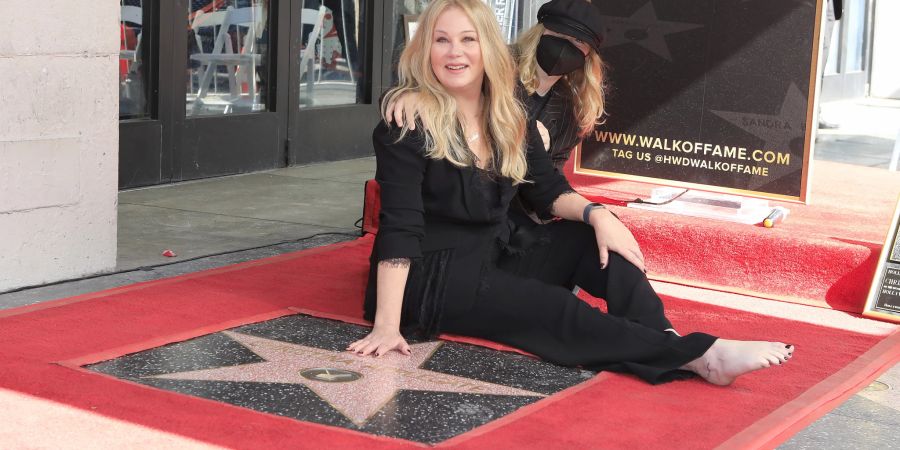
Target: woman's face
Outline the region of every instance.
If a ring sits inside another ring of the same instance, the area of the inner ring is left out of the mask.
[[[574,45],[586,56],[590,52],[591,48],[587,43],[578,39],[574,37],[563,34],[547,29],[541,34],[554,36],[566,39]]]
[[[476,92],[480,92],[484,76],[484,66],[478,34],[475,27],[465,13],[457,7],[451,7],[441,13],[436,22],[432,37],[430,56],[432,70],[438,80],[450,94],[470,94]]]

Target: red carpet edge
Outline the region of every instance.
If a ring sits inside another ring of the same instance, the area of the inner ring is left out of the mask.
[[[822,381],[793,400],[752,425],[717,447],[719,449],[774,448],[836,407],[858,392],[900,361],[900,331],[897,331],[833,375]]]
[[[3,372],[3,387],[65,403],[86,410],[93,410],[98,401],[104,408],[94,412],[225,446],[245,445],[241,431],[244,423],[267,436],[254,442],[284,443],[297,441],[351,445],[422,446],[408,441],[381,437],[266,414],[213,401],[190,397],[104,376],[104,381],[80,366],[242,325],[300,312],[353,323],[366,324],[361,318],[287,305],[282,297],[272,299],[272,306],[283,305],[269,310],[259,309],[253,314],[210,323],[196,328],[183,328],[178,332],[105,349],[101,340],[93,346],[76,345],[90,352],[50,364],[38,354],[24,358],[19,353],[7,351],[12,359],[5,361],[9,369]],[[825,372],[826,377],[813,386],[803,389],[797,397],[725,439],[724,448],[773,445],[782,441],[837,405],[900,359],[900,332],[894,332],[860,354],[836,372]],[[161,280],[147,282],[0,312],[0,320],[45,311],[120,294],[137,292],[147,288],[169,287],[175,283],[290,261],[308,256],[328,254],[349,247],[358,247],[350,255],[362,254],[371,238],[356,240]],[[533,414],[605,381],[612,381],[614,386],[631,385],[639,382],[623,376],[604,374],[511,415],[442,443],[438,446],[471,446],[485,443],[484,439],[471,441],[525,418],[524,424],[541,423]],[[146,414],[147,408],[158,406],[161,411],[175,403],[181,405],[178,410],[182,421],[198,417],[206,417],[201,423],[218,426],[207,430],[196,430],[185,424]],[[445,338],[506,350],[516,350],[483,341],[451,336]],[[145,402],[136,407],[124,400],[136,385],[140,387],[139,399]],[[94,400],[85,392],[72,390],[73,386],[82,386],[105,397]],[[680,391],[657,387],[646,392],[661,394]],[[697,388],[707,392],[698,383],[683,385],[685,393]],[[110,303],[110,307],[136,301],[123,298]],[[587,396],[590,401],[598,402],[597,391]],[[253,277],[257,272],[252,271],[244,275],[245,283]],[[354,271],[365,262],[356,261],[350,267]],[[505,435],[515,434],[520,427],[505,430]],[[180,318],[182,324],[190,325],[189,316]],[[204,314],[202,306],[191,314]],[[354,276],[344,280],[352,284]],[[80,308],[62,315],[76,313]],[[341,276],[330,281],[340,282]],[[493,442],[501,438],[493,435]],[[219,277],[209,280],[214,284]]]

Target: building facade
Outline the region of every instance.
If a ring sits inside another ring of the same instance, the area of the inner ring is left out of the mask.
[[[5,38],[0,45],[0,92],[5,104],[0,111],[0,291],[111,270],[115,267],[117,190],[277,168],[292,165],[353,158],[371,154],[371,131],[379,119],[377,100],[395,81],[394,63],[427,0],[103,0],[89,3],[48,0],[33,8],[18,2],[0,0],[0,22]],[[897,62],[892,50],[899,31],[891,25],[900,14],[893,0],[844,0],[844,16],[836,28],[820,97],[826,100],[869,95],[900,98]],[[534,24],[537,9],[547,0],[488,0],[509,40]]]

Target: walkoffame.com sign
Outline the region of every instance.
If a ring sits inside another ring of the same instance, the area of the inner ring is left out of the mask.
[[[610,88],[607,100],[608,117],[584,141],[575,158],[578,173],[790,201],[806,201],[809,170],[813,109],[822,0],[624,0],[616,2],[595,2],[605,19],[606,36],[601,53],[606,65]]]

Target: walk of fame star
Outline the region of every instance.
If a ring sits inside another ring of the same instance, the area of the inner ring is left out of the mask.
[[[648,2],[630,17],[603,16],[605,27],[605,38],[600,48],[612,47],[629,43],[634,43],[669,61],[673,60],[668,46],[665,40],[666,35],[704,27],[700,24],[685,23],[659,20],[656,14],[652,2]]]
[[[303,384],[357,425],[361,426],[401,390],[409,390],[477,394],[542,397],[539,393],[427,370],[420,368],[443,343],[430,342],[411,345],[411,357],[392,351],[378,358],[362,357],[345,352],[337,352],[233,332],[222,332],[264,359],[264,362],[151,376],[146,378],[189,380]]]

